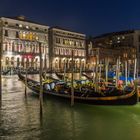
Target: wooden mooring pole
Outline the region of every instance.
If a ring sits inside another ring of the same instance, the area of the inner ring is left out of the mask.
[[[127,87],[127,71],[128,73],[127,68],[127,60],[125,60],[125,84]]]
[[[27,57],[26,60],[26,69],[25,80],[26,78],[25,85],[25,100],[27,97],[27,80],[28,68],[28,61],[27,63],[28,59]]]
[[[3,42],[3,21],[1,21],[0,26],[1,24],[0,28],[1,26],[0,33],[0,108],[2,105],[2,56]]]
[[[134,77],[133,75],[134,81],[136,79],[136,75],[137,65],[137,59],[135,57],[134,64]]]
[[[75,105],[74,104],[74,87],[73,82],[74,78],[73,80],[74,75],[73,77],[74,73],[74,63],[73,56],[74,58],[73,49],[72,52],[72,71],[71,84],[71,106]]]
[[[106,74],[105,73],[106,81],[106,85],[108,85],[108,72],[109,62],[107,57],[105,60],[105,65],[106,63],[105,68],[105,72]]]
[[[2,61],[1,62],[2,58],[2,43],[0,43],[0,108],[2,105],[2,76],[1,78],[2,72],[2,68],[1,70],[2,63],[1,65]]]
[[[41,48],[41,44],[39,41],[39,52],[40,56],[39,54],[40,58],[40,69],[39,73],[40,81],[40,92],[39,96],[40,106],[40,118],[42,118],[43,114],[43,91],[42,78],[42,53]]]
[[[63,79],[64,77],[64,82],[66,82],[66,60],[64,60],[64,76]]]

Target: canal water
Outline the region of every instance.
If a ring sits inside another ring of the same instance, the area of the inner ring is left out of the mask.
[[[131,106],[104,106],[88,105],[77,103],[72,107],[70,106],[70,102],[65,102],[61,100],[52,99],[48,98],[49,99],[44,99],[44,110],[43,123],[40,122],[39,111],[39,102],[38,97],[32,95],[32,91],[28,90],[28,96],[26,100],[24,97],[24,84],[19,81],[17,76],[4,76],[2,82],[3,80],[3,99],[2,106],[0,110],[0,140],[140,140],[140,104],[135,105]]]

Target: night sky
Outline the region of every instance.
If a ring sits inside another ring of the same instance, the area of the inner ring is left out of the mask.
[[[0,16],[13,17],[20,15],[23,15],[27,17],[27,19],[51,26],[58,26],[74,31],[84,33],[87,35],[91,35],[94,36],[99,35],[105,33],[124,30],[131,29],[140,29],[140,1],[138,0],[1,0],[0,3]]]

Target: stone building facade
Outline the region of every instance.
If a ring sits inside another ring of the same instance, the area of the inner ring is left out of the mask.
[[[51,64],[50,65],[52,70],[58,70],[62,71],[64,70],[64,66],[67,70],[71,70],[71,68],[74,67],[74,69],[78,71],[80,68],[81,66],[84,70],[85,69],[86,59],[86,52],[85,47],[86,49],[85,38],[86,38],[85,34],[78,33],[67,30],[57,27],[52,27],[50,28],[49,29],[49,44],[50,60]],[[73,52],[74,65],[72,66],[72,50]]]
[[[30,69],[31,68],[38,69],[40,60],[39,57],[39,42],[41,43],[41,47],[43,63],[43,68],[47,68],[49,67],[48,42],[48,26],[38,24],[31,21],[26,20],[25,17],[21,16],[20,17],[12,18],[1,17],[0,20],[0,32],[1,32],[0,36],[2,45],[1,44],[2,50],[2,69],[6,69],[10,67],[21,67],[25,68],[26,61],[28,61]]]

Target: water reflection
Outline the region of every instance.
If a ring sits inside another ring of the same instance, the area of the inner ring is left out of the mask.
[[[10,139],[14,140],[15,139],[21,140],[28,139],[55,140],[53,139],[62,140],[86,140],[84,139],[91,140],[106,140],[110,139],[117,140],[125,140],[123,139],[132,140],[140,140],[140,134],[139,132],[140,128],[140,104],[132,106],[95,106],[80,104],[76,103],[74,107],[70,107],[70,101],[68,102],[62,100],[58,100],[53,98],[44,98],[44,108],[43,125],[40,125],[39,112],[39,104],[38,97],[32,95],[32,93],[29,89],[28,92],[27,101],[24,96],[24,84],[20,81],[19,81],[17,76],[8,77],[3,77],[3,98],[2,107],[0,111],[0,139],[8,140]],[[30,76],[37,79],[38,79],[38,76]]]

